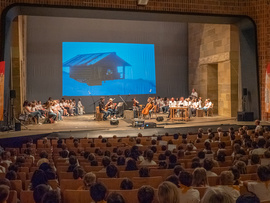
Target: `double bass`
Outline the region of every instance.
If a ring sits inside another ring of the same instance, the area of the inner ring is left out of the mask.
[[[150,110],[153,108],[152,99],[153,98],[149,98],[149,101],[145,108],[142,110],[142,114],[144,115],[148,115]]]

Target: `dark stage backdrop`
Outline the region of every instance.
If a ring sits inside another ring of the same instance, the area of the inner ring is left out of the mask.
[[[188,54],[187,23],[163,22],[117,20],[74,18],[27,16],[27,100],[40,100],[44,103],[50,97],[62,99],[62,42],[99,42],[122,43],[154,44],[155,51],[156,83],[156,95],[135,95],[138,100],[142,103],[146,103],[146,98],[149,96],[173,97],[188,96]],[[93,111],[92,103],[100,97],[82,96],[78,97],[65,97],[68,98],[81,98],[87,112]],[[122,95],[124,99],[130,101],[133,95]],[[110,95],[110,97],[116,98],[116,101],[120,101],[119,95]]]

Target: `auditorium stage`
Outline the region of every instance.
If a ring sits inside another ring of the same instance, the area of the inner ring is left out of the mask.
[[[149,136],[155,134],[163,134],[167,132],[171,134],[178,133],[196,132],[199,127],[206,129],[210,127],[215,131],[217,127],[222,126],[224,130],[228,130],[231,125],[235,128],[239,126],[246,125],[253,126],[255,122],[239,122],[234,118],[223,117],[219,116],[207,117],[200,117],[198,118],[194,117],[189,121],[171,121],[167,119],[167,114],[161,114],[161,113],[157,116],[163,116],[165,121],[159,122],[156,121],[155,117],[150,120],[146,119],[145,122],[154,122],[157,124],[157,128],[144,129],[136,128],[132,127],[132,120],[119,118],[119,125],[110,125],[110,120],[104,121],[94,121],[94,114],[89,114],[78,116],[68,117],[64,117],[64,121],[59,121],[56,123],[52,124],[32,125],[34,124],[27,125],[28,130],[21,126],[21,131],[13,131],[0,132],[0,139],[4,138],[8,138],[26,136],[40,135],[52,137],[56,137],[67,138],[71,136],[80,138],[87,137],[92,138],[101,135],[104,137],[111,137],[116,134],[119,137],[123,137],[128,135],[132,136],[136,136],[140,132],[145,136]],[[269,125],[269,123],[261,123],[264,125]]]

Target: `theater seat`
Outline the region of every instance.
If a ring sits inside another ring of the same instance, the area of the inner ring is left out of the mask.
[[[21,202],[19,203],[35,203],[34,199],[33,198],[33,191],[21,191],[20,196],[20,197]]]
[[[208,187],[192,187],[195,189],[199,191],[200,195],[200,199],[203,199],[201,198],[205,195],[204,194]]]
[[[132,179],[134,177],[139,177],[139,171],[137,170],[133,171],[119,171],[119,178],[126,178],[124,177]]]
[[[218,176],[210,176],[212,177],[208,177],[209,186],[215,186],[220,184],[220,177]]]
[[[166,180],[168,176],[173,175],[174,173],[173,169],[151,169],[150,172],[150,176],[153,177],[158,176],[162,176],[163,180]]]
[[[17,192],[14,190],[10,190],[9,196],[7,202],[8,203],[17,203]]]
[[[11,189],[16,191],[19,199],[20,196],[20,192],[22,191],[22,181],[20,180],[12,180],[10,181],[11,185]]]
[[[77,203],[75,202],[82,203],[89,203],[93,202],[92,198],[90,196],[90,192],[87,190],[65,190],[63,193],[63,201],[61,202],[66,203]]]
[[[60,188],[63,193],[66,190],[76,190],[81,186],[83,186],[83,180],[72,180],[64,179],[60,181]]]
[[[160,176],[156,176],[158,177],[133,177],[132,180],[134,187],[134,189],[137,189],[144,185],[149,185],[153,187],[154,188],[158,188],[159,185],[162,181],[163,183],[163,178]]]
[[[121,182],[126,178],[100,178],[99,177],[98,182],[104,183],[102,184],[106,185],[107,189],[110,190],[120,190],[120,188]]]

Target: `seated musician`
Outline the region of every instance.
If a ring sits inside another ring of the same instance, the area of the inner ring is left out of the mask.
[[[151,119],[151,117],[152,113],[156,113],[157,111],[157,104],[156,99],[154,96],[152,99],[152,107],[149,111],[149,119]]]
[[[189,119],[192,113],[191,110],[191,106],[192,104],[190,100],[190,98],[186,98],[184,102],[184,107],[187,107],[188,109],[188,115]]]
[[[190,96],[190,99],[197,99],[198,97],[198,93],[196,92],[196,88],[195,90],[193,87],[192,92]]]
[[[134,98],[132,99],[133,103],[133,108],[134,118],[138,118],[139,108],[139,102],[135,99],[137,98]]]
[[[162,109],[163,113],[167,113],[169,110],[169,99],[166,97],[164,97],[162,104]]]
[[[176,101],[175,100],[173,96],[169,102],[169,108],[174,107],[178,106],[177,105]],[[170,111],[168,117],[169,119],[170,116]]]
[[[109,115],[108,111],[105,110],[105,103],[104,105],[105,98],[101,97],[100,100],[99,104],[99,108],[101,113],[104,113],[103,118],[103,120],[107,120],[108,115]]]
[[[211,103],[210,99],[206,99],[205,104],[205,105],[202,109],[205,111],[205,115],[207,115],[207,110],[210,108],[212,108],[212,101]]]
[[[191,112],[193,116],[196,116],[196,111],[198,108],[198,104],[197,99],[193,99],[192,101]]]
[[[107,110],[109,115],[114,118],[116,118],[115,113],[115,106],[113,102],[113,100],[111,97],[108,102],[105,106],[105,110]]]
[[[178,102],[177,106],[179,107],[183,107],[184,105],[184,97],[181,97]],[[179,117],[183,117],[183,114],[184,110],[182,109],[178,109],[177,111],[179,115],[180,113]]]

